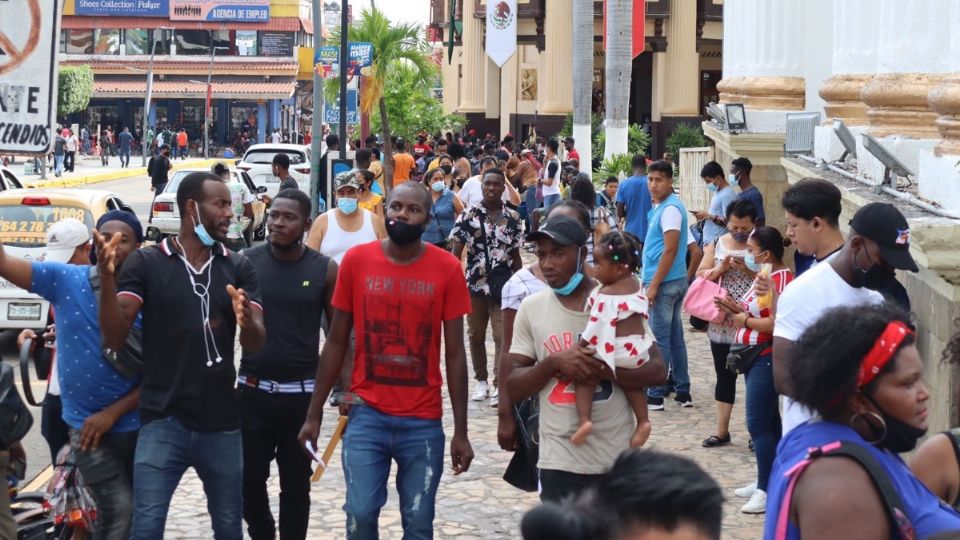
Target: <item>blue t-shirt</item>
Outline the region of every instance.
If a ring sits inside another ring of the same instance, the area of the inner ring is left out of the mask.
[[[805,422],[789,432],[778,445],[768,488],[764,539],[771,540],[775,537],[779,511],[785,497],[789,481],[786,473],[805,458],[809,448],[822,446],[837,440],[858,444],[868,450],[886,472],[903,503],[904,509],[916,532],[916,538],[925,538],[938,532],[960,529],[960,514],[937,498],[910,470],[900,457],[866,443],[860,435],[850,427],[827,421],[815,421]],[[788,523],[787,539],[795,540],[801,537],[793,523]]]
[[[139,379],[128,379],[118,372],[103,358],[97,299],[89,283],[90,267],[50,262],[34,262],[32,266],[32,291],[52,303],[56,316],[58,370],[64,421],[73,428],[81,429],[86,418],[101,411],[131,392],[139,383]],[[139,411],[135,410],[119,418],[110,432],[127,432],[140,429]]]
[[[732,186],[728,186],[713,195],[709,207],[709,214],[712,216],[725,217],[727,209],[737,198],[737,194]],[[718,224],[708,218],[704,223],[702,243],[705,245],[712,243],[720,236],[726,232],[726,227]]]
[[[757,220],[765,220],[765,213],[763,203],[763,197],[759,189],[755,185],[750,188],[741,192],[737,197],[737,199],[749,200],[751,202],[757,207]]]
[[[620,184],[616,197],[616,203],[623,203],[626,213],[625,230],[633,234],[643,242],[646,238],[648,226],[648,214],[652,207],[652,200],[647,183],[647,176],[633,176],[626,179]]]

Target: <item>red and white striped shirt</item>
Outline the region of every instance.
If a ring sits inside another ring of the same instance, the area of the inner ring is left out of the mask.
[[[772,334],[760,332],[754,329],[748,328],[740,328],[737,333],[735,342],[744,345],[754,345],[771,342],[773,337]],[[771,308],[768,307],[761,310],[758,306],[754,293],[754,287],[752,286],[743,298],[741,305],[751,317],[761,319],[772,316]],[[794,278],[793,273],[788,269],[783,269],[772,273],[771,278],[774,286],[779,294],[782,294],[783,290]]]

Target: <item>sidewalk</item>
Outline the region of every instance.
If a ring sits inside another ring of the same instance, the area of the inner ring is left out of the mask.
[[[755,458],[746,445],[749,438],[745,425],[744,386],[741,377],[731,424],[732,445],[706,450],[700,442],[714,432],[716,423],[713,397],[714,369],[706,333],[685,333],[688,349],[694,408],[682,409],[670,399],[664,412],[651,412],[653,433],[646,447],[683,455],[696,460],[720,484],[726,497],[723,539],[752,540],[762,536],[764,516],[741,514],[739,508],[747,500],[735,498],[733,490],[755,480]],[[484,402],[468,402],[469,435],[476,456],[469,471],[457,477],[453,476],[449,464],[449,442],[454,430],[448,395],[444,384],[444,428],[447,436],[445,466],[438,493],[434,525],[437,539],[488,540],[519,537],[519,523],[524,513],[539,502],[537,495],[520,492],[501,479],[512,454],[500,450],[496,440],[497,412]],[[308,539],[345,539],[344,478],[338,448],[323,478],[313,486]],[[202,485],[191,469],[184,477],[170,507],[165,538],[190,539],[210,538],[211,530]],[[393,466],[387,500],[380,517],[381,539],[401,539],[402,531]],[[336,423],[337,410],[326,406],[319,445],[324,449]],[[279,484],[275,464],[268,485],[274,516],[279,514]],[[493,359],[493,341],[488,331],[487,346],[489,358]],[[472,367],[469,393],[473,393]]]
[[[60,178],[55,177],[52,171],[48,171],[47,180],[42,180],[38,174],[28,175],[23,174],[25,158],[21,157],[9,167],[23,183],[24,187],[35,188],[57,188],[74,187],[138,176],[146,175],[146,168],[140,166],[141,160],[140,156],[130,156],[130,168],[120,168],[120,157],[111,157],[108,166],[102,165],[99,157],[85,157],[77,155],[74,172],[64,172]],[[232,159],[221,158],[217,159],[189,158],[185,160],[173,160],[173,171],[189,167],[209,167],[220,160],[232,165]]]

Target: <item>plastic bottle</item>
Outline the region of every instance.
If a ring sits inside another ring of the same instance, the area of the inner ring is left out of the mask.
[[[761,309],[767,309],[771,307],[773,298],[772,289],[763,295],[757,298],[757,306]],[[758,276],[765,278],[769,278],[772,272],[772,263],[761,263],[761,268]],[[773,285],[771,282],[771,288]]]

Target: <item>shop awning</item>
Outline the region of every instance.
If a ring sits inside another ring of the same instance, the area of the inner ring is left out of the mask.
[[[232,59],[224,59],[216,58],[213,64],[213,74],[241,76],[245,75],[264,76],[286,76],[295,77],[300,69],[299,64],[285,59],[281,62],[259,61],[236,61]],[[61,61],[60,65],[76,66],[83,65],[89,65],[96,76],[113,74],[120,75],[129,75],[133,72],[141,72],[146,73],[149,66],[149,61],[113,60],[74,60],[69,58]],[[198,57],[198,61],[178,61],[159,60],[154,61],[154,75],[189,75],[194,76],[201,75],[206,76],[210,67],[208,57]]]
[[[292,96],[296,89],[295,77],[266,81],[212,81],[212,99],[241,99],[248,100],[271,99],[286,99]],[[94,81],[93,98],[144,98],[146,94],[146,81],[142,79],[105,79],[99,78]],[[206,83],[178,80],[154,81],[152,92],[153,99],[163,98],[184,99],[205,99],[207,88]]]
[[[172,29],[185,30],[249,30],[288,31],[292,32],[301,31],[312,34],[312,22],[306,19],[289,17],[277,17],[265,22],[249,23],[194,21],[184,21],[161,19],[151,20],[135,17],[98,17],[76,16],[62,16],[61,29],[87,30],[92,29],[150,29],[159,26]]]

